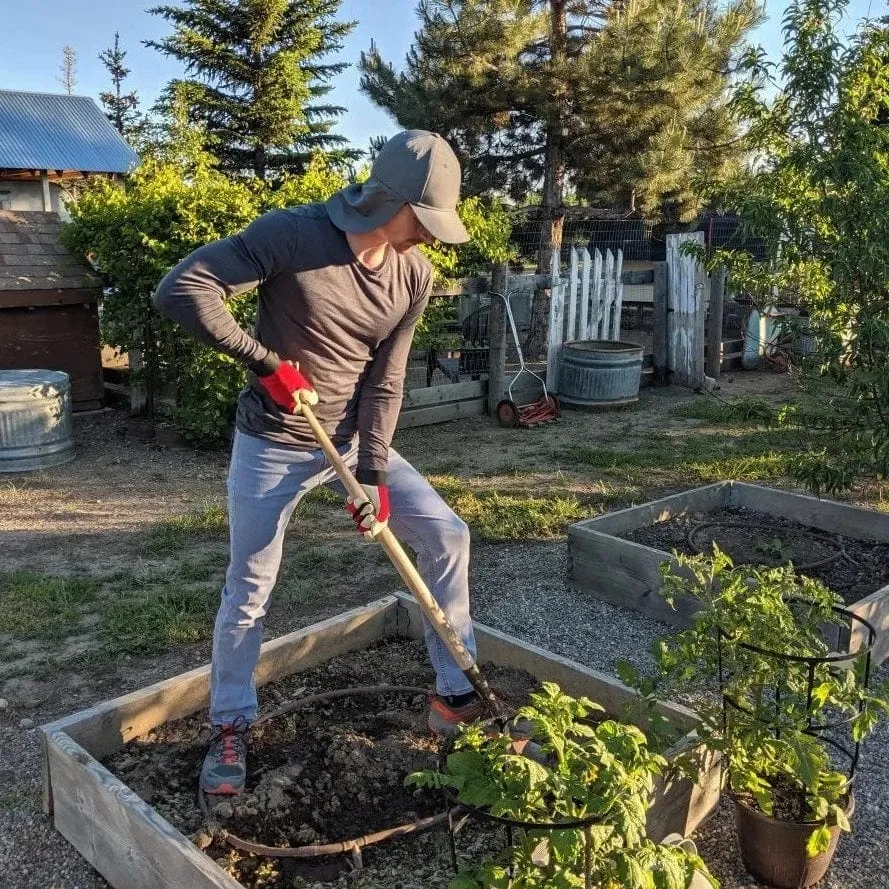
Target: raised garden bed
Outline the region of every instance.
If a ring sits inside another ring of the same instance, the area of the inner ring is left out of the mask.
[[[577,587],[611,603],[641,611],[678,626],[688,625],[694,609],[692,601],[677,599],[675,611],[659,596],[662,583],[660,568],[674,549],[685,553],[710,552],[714,541],[736,561],[776,566],[792,560],[802,573],[819,579],[844,598],[848,608],[874,625],[878,634],[874,655],[877,664],[889,657],[889,514],[837,502],[739,482],[724,481],[573,524],[568,531],[570,576]]]
[[[204,740],[209,670],[205,666],[42,727],[46,751],[45,806],[60,833],[117,889],[190,887],[292,886],[294,878],[312,879],[311,873],[286,868],[273,877],[262,861],[247,863],[200,833],[201,817],[193,797],[202,750],[194,736]],[[347,699],[301,714],[298,722],[271,719],[258,731],[251,762],[250,795],[215,816],[237,835],[273,845],[336,840],[444,810],[441,800],[411,795],[401,787],[402,773],[434,762],[437,744],[422,728],[426,703],[420,695],[392,693],[362,701]],[[389,683],[426,686],[431,679],[421,644],[422,623],[417,607],[408,597],[392,596],[264,644],[257,676],[264,711],[283,700],[345,685]],[[520,698],[538,680],[551,679],[572,695],[588,695],[616,716],[624,717],[634,694],[617,680],[478,624],[479,656],[494,680],[513,698]],[[433,832],[390,841],[366,852],[370,865],[365,886],[391,885],[395,873],[426,871],[418,886],[433,875],[447,885],[449,861],[445,834]],[[688,833],[712,811],[718,799],[718,768],[712,765],[698,787],[682,781],[656,787],[648,830],[655,840],[675,831]],[[664,702],[659,709],[683,734],[694,727],[695,715],[679,705]],[[336,864],[317,860],[322,869]],[[236,880],[223,865],[244,878]]]

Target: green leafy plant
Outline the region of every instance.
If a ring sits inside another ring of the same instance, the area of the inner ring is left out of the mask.
[[[792,547],[790,543],[778,537],[774,537],[759,542],[755,545],[755,549],[764,555],[782,562],[788,561],[792,553]]]
[[[591,827],[550,831],[530,828],[516,831],[513,842],[494,859],[460,873],[451,884],[452,889],[583,889],[585,865],[589,866],[595,889],[686,889],[696,871],[707,874],[700,858],[674,846],[654,844],[645,837],[646,815],[654,777],[666,771],[667,759],[649,748],[644,734],[637,727],[601,717],[602,708],[586,698],[573,699],[552,683],[543,683],[541,689],[530,696],[530,704],[516,711],[516,720],[529,720],[533,737],[544,753],[544,763],[513,752],[511,739],[479,723],[463,728],[443,772],[424,771],[408,776],[407,783],[423,787],[450,788],[461,802],[486,809],[490,814],[522,821],[555,822],[594,817]]]
[[[865,690],[862,681],[866,655],[852,655],[847,659],[812,664],[802,659],[829,655],[824,628],[841,622],[833,608],[842,601],[819,581],[795,574],[792,565],[769,569],[736,565],[715,544],[712,556],[674,554],[676,568],[665,562],[663,595],[671,606],[679,594],[696,599],[700,606],[691,628],[655,645],[657,669],[656,688],[662,696],[693,693],[700,695],[698,733],[704,746],[723,755],[727,767],[723,770],[729,793],[778,820],[822,822],[809,841],[808,852],[813,856],[828,848],[831,824],[850,830],[846,812],[849,794],[847,776],[834,767],[826,741],[811,729],[822,724],[849,719],[853,741],[859,741],[872,731],[880,714],[889,715],[886,689]],[[679,757],[676,765],[695,773],[694,759]],[[638,686],[639,675],[627,669],[624,680]],[[729,705],[724,705],[718,694],[720,670],[723,678],[722,692]]]
[[[207,150],[203,131],[188,124],[186,107],[180,101],[163,132],[147,150],[142,163],[120,186],[105,179],[93,179],[70,209],[72,220],[64,229],[65,241],[74,253],[90,256],[109,287],[102,308],[102,340],[123,352],[140,352],[145,368],[133,372],[133,379],[147,388],[150,412],[167,411],[178,429],[193,444],[213,444],[227,439],[233,422],[238,394],[247,379],[242,365],[198,341],[158,315],[151,304],[152,295],[162,277],[183,258],[203,244],[238,233],[264,211],[326,199],[347,183],[342,173],[318,153],[300,175],[280,175],[273,181],[229,178],[217,168],[215,159]],[[474,241],[465,246],[427,249],[437,280],[487,270],[492,262],[509,259],[509,220],[501,206],[470,197],[458,209]],[[434,301],[419,325],[419,334],[440,347],[450,335],[449,345],[460,345],[448,331],[454,303]],[[255,291],[229,299],[227,306],[242,328],[253,326],[256,312]]]
[[[889,356],[889,149],[886,124],[889,119],[889,26],[886,21],[863,23],[849,41],[842,40],[837,27],[848,5],[847,0],[797,0],[789,4],[784,19],[785,56],[777,67],[767,61],[763,52],[751,53],[730,107],[743,130],[743,144],[752,162],[735,176],[710,178],[707,189],[713,202],[737,210],[754,236],[762,239],[768,259],[760,262],[744,251],[716,250],[708,255],[709,266],[727,265],[734,288],[762,305],[784,299],[800,306],[806,313],[805,329],[817,342],[817,356],[802,363],[798,378],[807,397],[796,407],[781,412],[784,419],[809,431],[808,455],[795,465],[795,475],[815,491],[830,493],[851,487],[862,477],[884,479],[889,473],[889,376],[884,372]]]

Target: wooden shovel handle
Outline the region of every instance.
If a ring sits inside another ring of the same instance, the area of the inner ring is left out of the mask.
[[[432,625],[460,668],[495,715],[500,715],[502,708],[478,668],[472,656],[460,639],[391,529],[387,525],[377,533],[374,539],[382,544],[390,560],[418,602],[425,615]],[[367,494],[341,456],[309,406],[300,401],[300,410],[309,424],[316,439],[346,490],[356,503],[367,501]]]

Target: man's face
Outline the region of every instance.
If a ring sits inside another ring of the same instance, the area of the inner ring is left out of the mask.
[[[409,205],[405,204],[393,218],[383,227],[388,241],[398,253],[405,253],[413,247],[420,244],[431,244],[436,240],[422,225]]]

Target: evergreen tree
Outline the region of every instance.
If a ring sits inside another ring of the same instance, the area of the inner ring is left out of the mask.
[[[114,46],[99,54],[99,59],[105,65],[111,77],[113,90],[100,93],[100,99],[106,111],[106,115],[122,136],[128,136],[136,129],[139,116],[137,110],[139,102],[136,92],[122,93],[122,84],[131,71],[124,64],[126,52],[119,47],[119,32],[114,33]]]
[[[326,151],[335,159],[348,160],[358,153],[345,148],[346,139],[331,132],[343,108],[324,103],[332,78],[347,67],[347,63],[329,63],[324,60],[341,48],[342,40],[356,24],[334,19],[341,0],[185,0],[185,7],[159,6],[150,11],[173,23],[175,33],[159,42],[147,40],[146,44],[184,63],[188,78],[171,82],[160,105],[168,109],[175,86],[182,85],[194,119],[204,124],[222,169],[232,173],[251,172],[262,179],[274,170],[303,171],[313,152]]]
[[[723,174],[741,160],[742,150],[736,121],[729,110],[730,86],[743,55],[745,37],[761,18],[760,3],[747,0],[733,0],[722,9],[714,0],[669,4],[637,0],[611,12],[605,26],[582,58],[579,74],[586,87],[580,89],[568,158],[579,198],[620,210],[635,210],[674,225],[692,220],[700,209],[700,180]]]
[[[561,209],[567,187],[573,186],[579,196],[628,210],[631,206],[656,216],[667,196],[677,215],[687,219],[696,207],[690,181],[699,166],[725,163],[735,133],[724,103],[733,64],[745,34],[761,19],[759,0],[731,0],[723,10],[715,0],[613,0],[421,0],[418,10],[421,26],[402,73],[383,60],[374,46],[361,58],[362,89],[403,126],[418,126],[440,131],[456,145],[466,166],[469,191],[502,190],[519,201],[535,190],[540,196],[547,233],[541,250],[540,271],[548,270],[549,252],[561,242]]]
[[[62,84],[65,91],[68,95],[72,95],[76,85],[76,51],[69,45],[63,46],[63,61],[59,68],[61,76],[56,79]]]

